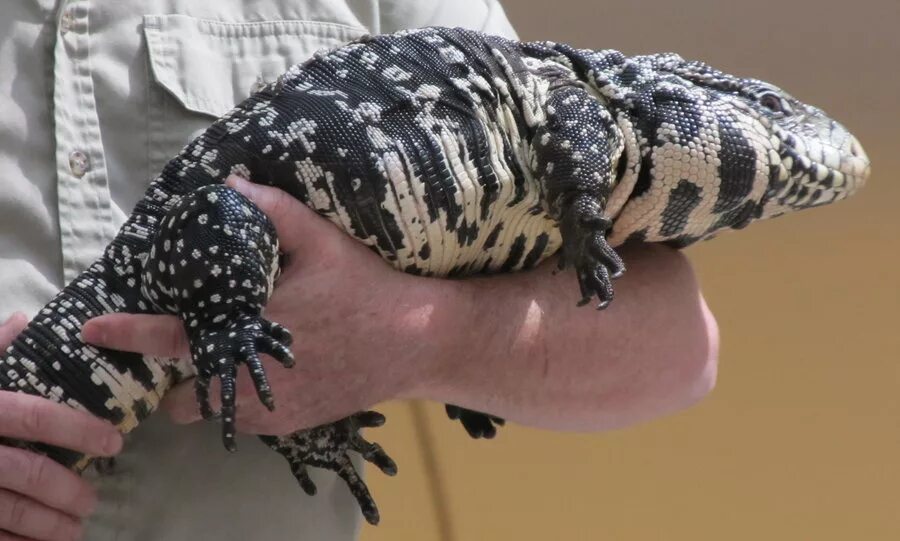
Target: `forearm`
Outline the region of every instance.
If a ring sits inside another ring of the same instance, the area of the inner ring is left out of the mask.
[[[273,220],[279,230],[295,232],[283,236],[288,263],[265,312],[270,319],[284,324],[294,335],[293,352],[299,363],[291,370],[271,363],[267,370],[279,406],[274,414],[261,405],[248,378],[238,378],[238,426],[247,431],[266,434],[284,434],[338,419],[392,398],[426,398],[491,413],[528,425],[568,430],[603,430],[627,425],[684,408],[708,393],[714,383],[718,340],[715,322],[706,309],[690,265],[682,254],[656,245],[621,249],[629,270],[616,283],[617,298],[605,312],[577,306],[578,284],[570,269],[553,276],[553,260],[529,272],[456,280],[425,278],[399,272],[289,196],[271,188],[238,183]],[[97,345],[163,357],[188,355],[187,341],[179,319],[169,316],[112,314],[90,321],[83,330],[85,339]],[[199,419],[193,385],[188,382],[167,394],[167,410],[180,423]]]
[[[577,283],[569,271],[552,276],[553,261],[531,272],[453,282],[428,294],[436,295],[429,318],[429,333],[439,337],[439,352],[409,395],[458,405],[495,414],[526,425],[563,430],[603,430],[617,428],[683,409],[709,393],[715,383],[718,342],[717,324],[705,305],[689,262],[681,253],[658,246],[640,246],[623,250],[629,271],[616,284],[617,299],[603,312],[577,306]]]

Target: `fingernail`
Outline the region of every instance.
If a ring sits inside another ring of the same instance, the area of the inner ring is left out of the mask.
[[[228,186],[232,188],[237,189],[246,183],[245,179],[237,175],[232,174],[227,177],[225,183]]]
[[[105,344],[107,339],[107,332],[103,326],[96,323],[91,323],[89,320],[82,329],[82,337],[85,341],[99,345]]]
[[[107,455],[113,455],[118,454],[121,450],[123,443],[121,435],[116,433],[107,437],[104,444],[104,449]]]

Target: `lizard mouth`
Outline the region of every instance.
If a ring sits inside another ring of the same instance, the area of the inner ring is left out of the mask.
[[[870,172],[870,162],[860,142],[837,122],[832,121],[810,133],[812,126],[790,132],[784,132],[780,152],[780,180],[784,181],[772,198],[780,207],[796,209],[822,205],[843,199],[855,192],[865,184]]]

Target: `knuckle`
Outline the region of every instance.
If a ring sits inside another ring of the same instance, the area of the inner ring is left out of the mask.
[[[28,515],[28,502],[22,497],[16,496],[12,496],[7,504],[8,508],[5,515],[6,519],[6,523],[5,526],[14,530],[20,530],[26,523]]]
[[[4,486],[9,485],[18,473],[23,472],[26,466],[24,455],[16,450],[9,448],[3,448],[0,451],[0,479],[4,480],[1,484]]]
[[[36,402],[30,402],[24,405],[23,411],[20,417],[21,426],[24,434],[35,436],[40,435],[45,427],[45,423],[42,410],[40,404]]]
[[[71,434],[72,443],[77,446],[77,450],[95,453],[99,454],[103,452],[103,442],[105,438],[105,432],[100,424],[91,419],[85,419],[81,426],[76,432]]]
[[[275,191],[271,195],[269,207],[272,216],[280,217],[285,215],[289,212],[292,202],[287,194],[281,191]]]
[[[48,479],[48,460],[39,456],[32,456],[25,459],[25,464],[22,471],[25,471],[25,478],[28,486],[39,486],[45,483]]]

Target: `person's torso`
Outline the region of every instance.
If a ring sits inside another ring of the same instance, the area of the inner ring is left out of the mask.
[[[197,133],[256,88],[322,48],[330,48],[368,32],[391,31],[401,24],[455,24],[513,34],[501,11],[493,1],[473,0],[460,7],[456,3],[305,0],[118,0],[110,3],[85,0],[12,0],[0,6],[0,81],[0,172],[3,183],[0,200],[0,317],[19,309],[31,316],[58,290],[99,255],[158,171]],[[96,478],[102,502],[87,528],[86,540],[271,539],[353,539],[358,527],[358,511],[347,489],[330,472],[312,472],[320,493],[310,498],[301,492],[283,460],[251,436],[243,436],[234,456],[223,451],[215,423],[176,427],[155,416],[133,433],[112,474]]]

